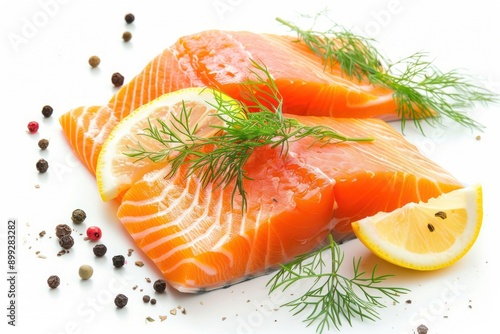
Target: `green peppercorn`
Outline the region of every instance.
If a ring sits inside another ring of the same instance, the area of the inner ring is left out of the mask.
[[[39,173],[45,173],[48,169],[49,165],[47,161],[46,160],[42,158],[43,159],[39,159],[36,164],[36,169],[37,169]]]
[[[128,302],[128,297],[122,294],[118,294],[115,298],[114,302],[115,304],[118,308],[122,308],[126,306]]]
[[[114,74],[113,72],[111,79],[112,83],[115,87],[119,87],[123,85],[124,81],[124,77],[120,73],[116,72]]]
[[[62,238],[63,236],[71,234],[72,230],[67,224],[61,224],[57,225],[55,230],[56,235],[58,238]]]
[[[122,35],[122,37],[125,42],[129,42],[131,40],[132,36],[131,32],[127,31],[125,31]]]
[[[72,218],[73,223],[77,224],[81,224],[86,218],[86,214],[83,210],[79,209],[77,209],[72,212],[71,220]]]
[[[125,257],[122,255],[115,255],[117,256],[113,256],[112,260],[113,264],[114,267],[118,268],[122,267],[125,263]]]
[[[51,116],[53,112],[53,108],[51,106],[47,105],[46,105],[42,108],[42,112],[43,116],[47,118]]]
[[[165,280],[161,279],[159,279],[154,282],[153,287],[155,291],[160,293],[164,292],[166,288],[166,284]]]
[[[127,24],[131,24],[135,19],[135,16],[131,13],[129,13],[125,15],[125,20]]]
[[[72,236],[70,235],[65,235],[59,239],[59,243],[62,248],[66,249],[66,250],[71,248],[74,244],[74,240]]]
[[[57,288],[60,284],[60,278],[56,275],[51,275],[47,280],[47,282],[50,288],[53,289]]]
[[[94,55],[90,57],[88,61],[90,66],[93,68],[97,67],[100,63],[100,58],[97,56]]]
[[[79,269],[79,277],[80,275],[81,279],[86,280],[91,278],[93,274],[93,268],[89,265],[81,265]]]
[[[93,247],[93,252],[95,256],[100,257],[104,256],[105,255],[107,251],[107,247],[103,244],[98,244]]]
[[[47,148],[49,145],[49,141],[46,139],[40,139],[38,143],[39,148],[43,150],[47,149]]]

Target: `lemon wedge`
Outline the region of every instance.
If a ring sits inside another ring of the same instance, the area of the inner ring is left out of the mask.
[[[467,253],[473,245],[479,234],[483,219],[482,189],[481,185],[473,185],[449,192],[425,202],[415,203],[410,203],[391,212],[381,212],[353,223],[352,227],[355,234],[361,242],[375,254],[381,258],[396,265],[417,270],[433,270],[447,267],[455,263]]]

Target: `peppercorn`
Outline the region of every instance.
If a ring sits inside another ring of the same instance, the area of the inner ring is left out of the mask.
[[[47,282],[50,288],[53,289],[57,288],[60,284],[60,278],[56,275],[51,275],[47,280]]]
[[[113,85],[116,87],[122,86],[124,82],[124,77],[120,73],[116,72],[114,73],[113,74],[111,80]]]
[[[46,139],[40,139],[38,143],[39,148],[43,150],[47,149],[47,148],[49,145],[49,141]]]
[[[122,36],[123,40],[126,42],[130,41],[132,37],[132,36],[131,32],[127,31],[125,31]]]
[[[428,330],[428,328],[424,325],[422,324],[417,327],[417,333],[420,334],[427,334]]]
[[[47,118],[51,116],[53,112],[53,108],[51,106],[47,105],[46,105],[42,108],[42,112],[43,116]]]
[[[100,63],[100,58],[97,56],[94,55],[90,57],[88,61],[90,66],[93,68],[97,67]]]
[[[113,256],[112,260],[113,264],[114,267],[118,268],[122,267],[125,263],[125,257],[122,255],[115,255],[117,256]]]
[[[154,305],[155,305],[157,301],[156,300],[155,298],[152,298],[150,301],[151,304]]]
[[[91,226],[87,228],[86,233],[88,238],[93,241],[96,241],[100,239],[102,235],[102,232],[100,228],[96,226]]]
[[[114,301],[115,305],[119,308],[122,308],[126,306],[128,302],[128,297],[122,294],[118,294],[115,298]]]
[[[86,280],[92,277],[93,273],[93,268],[89,265],[81,265],[79,269],[79,277],[80,275],[81,279]]]
[[[36,164],[36,169],[41,173],[45,173],[48,169],[49,165],[47,161],[46,160],[42,158],[43,159],[39,159]]]
[[[72,218],[73,223],[77,224],[81,224],[86,218],[86,214],[83,210],[79,209],[77,209],[72,212],[71,220]]]
[[[72,230],[67,224],[61,224],[57,225],[55,230],[56,235],[58,238],[62,238],[63,236],[71,234]]]
[[[166,288],[166,284],[165,280],[161,279],[159,279],[154,282],[153,287],[155,291],[160,293],[164,292]]]
[[[144,303],[148,303],[150,300],[150,296],[148,295],[144,295],[142,299]]]
[[[74,244],[74,240],[72,236],[68,234],[69,235],[65,235],[59,239],[59,243],[62,248],[66,249],[66,250],[71,248]]]
[[[125,15],[125,20],[127,24],[131,24],[135,19],[135,16],[131,13],[129,13]]]
[[[103,244],[98,244],[93,247],[93,252],[95,256],[100,257],[104,256],[105,255],[107,251],[107,247]]]
[[[34,121],[30,121],[27,126],[28,127],[28,131],[31,133],[36,133],[38,131],[39,127],[39,126],[38,122]]]

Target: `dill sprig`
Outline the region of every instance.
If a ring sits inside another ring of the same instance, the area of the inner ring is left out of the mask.
[[[282,99],[266,67],[253,61],[255,80],[242,83],[242,97],[250,103],[244,104],[223,98],[222,93],[215,91],[213,108],[217,111],[208,117],[221,117],[223,125],[212,125],[219,130],[215,136],[207,137],[197,135],[197,125],[189,123],[192,110],[184,105],[178,116],[172,115],[166,120],[156,119],[156,123],[148,118],[148,125],[139,136],[144,136],[161,143],[164,148],[158,151],[149,151],[139,140],[136,147],[128,147],[127,156],[140,160],[146,158],[156,162],[167,161],[171,167],[166,177],[171,177],[184,165],[188,165],[188,175],[195,174],[200,178],[203,187],[212,182],[215,187],[227,187],[234,179],[235,183],[232,193],[233,204],[236,194],[241,196],[242,212],[246,210],[246,194],[244,188],[244,180],[249,179],[244,167],[249,158],[256,148],[268,145],[273,148],[279,148],[282,156],[287,155],[289,143],[307,137],[312,137],[323,145],[346,141],[371,141],[371,138],[357,138],[347,137],[326,126],[305,126],[295,119],[284,117],[282,110]]]
[[[296,257],[293,261],[285,265],[275,274],[267,284],[270,288],[270,293],[279,290],[284,291],[292,285],[312,283],[304,294],[282,305],[291,308],[295,315],[304,312],[308,313],[304,320],[307,326],[317,324],[316,332],[321,333],[333,327],[339,330],[345,320],[351,327],[353,319],[358,318],[362,320],[368,319],[374,321],[380,318],[377,310],[386,306],[381,300],[385,297],[397,303],[397,297],[410,291],[405,288],[391,287],[379,285],[393,275],[376,275],[376,265],[369,275],[360,270],[360,259],[353,258],[352,267],[352,277],[347,277],[339,274],[340,268],[344,260],[344,255],[330,234],[328,244],[316,251]],[[325,259],[329,251],[331,257],[330,264],[331,270],[327,271],[328,266]]]
[[[338,65],[347,77],[359,80],[367,80],[372,84],[384,86],[394,91],[393,96],[396,103],[397,113],[401,121],[403,131],[407,120],[412,120],[420,131],[424,132],[420,122],[424,120],[431,125],[445,117],[449,118],[467,127],[480,129],[484,127],[465,113],[477,103],[489,103],[498,101],[497,95],[485,88],[474,82],[473,78],[457,70],[442,72],[434,66],[427,53],[418,52],[393,63],[382,55],[373,45],[374,40],[357,35],[343,27],[337,24],[325,31],[317,31],[313,29],[302,29],[296,25],[280,18],[276,18],[278,22],[288,27],[317,55],[323,59],[326,68]],[[322,12],[317,16],[326,14]]]

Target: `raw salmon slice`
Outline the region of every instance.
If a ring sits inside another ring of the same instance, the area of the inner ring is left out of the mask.
[[[328,117],[293,116],[306,125],[327,125],[348,136],[373,137],[374,142],[346,142],[327,144],[313,143],[313,139],[306,138],[290,144],[288,153],[284,159],[273,149],[263,147],[254,152],[245,168],[252,180],[246,180],[244,185],[248,198],[248,214],[242,218],[238,200],[231,207],[231,195],[234,183],[223,189],[203,188],[195,176],[186,177],[185,172],[176,174],[173,179],[166,179],[164,168],[148,174],[126,192],[118,211],[119,218],[138,245],[155,263],[168,281],[178,290],[188,292],[213,289],[234,283],[259,274],[291,260],[294,256],[312,251],[321,245],[330,232],[338,242],[354,237],[349,222],[385,210],[391,210],[413,201],[426,200],[462,186],[450,174],[420,153],[418,149],[383,121],[374,119],[336,119]]]
[[[203,187],[196,175],[186,176],[186,169],[176,173],[173,178],[165,178],[166,169],[159,169],[148,174],[125,193],[117,214],[123,224],[137,244],[154,262],[171,285],[180,291],[193,292],[210,290],[234,283],[262,273],[301,254],[306,253],[321,245],[331,230],[334,206],[333,181],[316,168],[307,165],[290,156],[282,158],[279,150],[263,146],[254,152],[245,167],[251,180],[246,180],[244,186],[247,192],[248,212],[243,217],[241,209],[241,200],[237,198],[232,202],[233,185],[223,188]]]
[[[311,52],[305,44],[289,36],[211,30],[180,38],[177,42],[157,56],[135,77],[118,91],[105,106],[78,107],[67,112],[60,117],[60,122],[71,146],[90,171],[95,174],[96,161],[103,142],[115,124],[138,107],[166,93],[185,88],[196,86],[205,86],[217,88],[234,98],[241,99],[242,82],[255,79],[253,60],[265,65],[283,97],[283,111],[292,114],[346,117],[378,117],[388,119],[397,118],[395,103],[391,91],[359,81],[347,80],[338,67],[326,70],[322,60]]]

